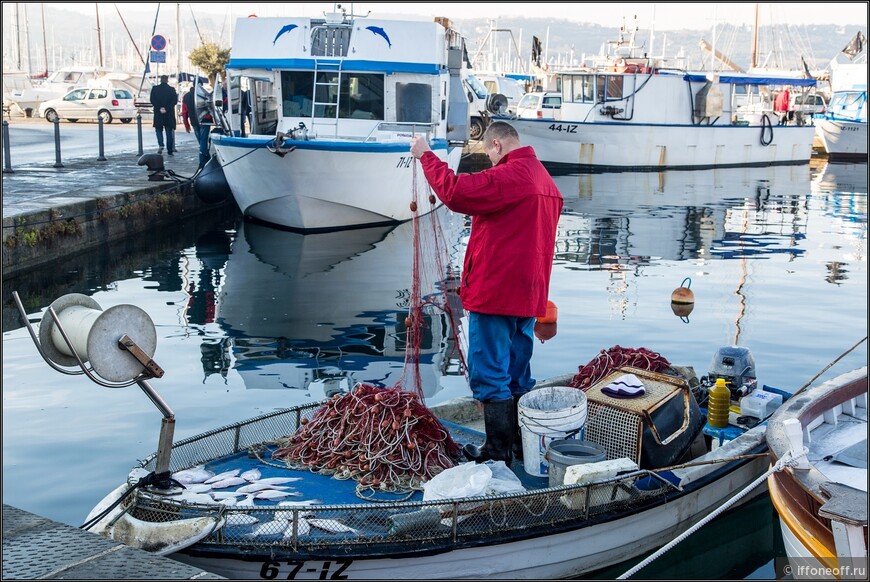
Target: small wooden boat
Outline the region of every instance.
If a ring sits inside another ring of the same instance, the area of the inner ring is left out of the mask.
[[[794,458],[794,465],[768,477],[768,486],[773,504],[778,515],[793,578],[831,579],[866,578],[867,556],[867,403],[868,391],[867,366],[844,374],[796,396],[776,411],[769,421],[766,433],[771,459],[775,463],[788,455]]]

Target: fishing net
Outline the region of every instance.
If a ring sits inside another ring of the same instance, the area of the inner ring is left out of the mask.
[[[413,254],[409,308],[404,323],[406,349],[402,373],[392,387],[379,387],[365,383],[357,384],[349,393],[334,396],[292,435],[278,442],[279,449],[272,454],[273,459],[282,460],[290,466],[357,481],[357,492],[361,497],[364,490],[398,492],[422,489],[422,484],[447,468],[453,467],[459,458],[460,449],[441,422],[425,407],[421,369],[421,351],[426,337],[441,336],[426,327],[436,324],[450,326],[447,337],[458,338],[458,279],[449,260],[450,253],[436,207],[437,199],[430,189],[426,201],[419,201],[417,166],[416,160],[413,166],[412,189]],[[444,356],[458,358],[464,373],[467,369],[459,341],[451,342],[453,352]]]
[[[644,348],[626,348],[617,345],[602,351],[585,365],[580,367],[578,372],[567,385],[586,390],[618,368],[625,367],[630,367],[653,372],[664,372],[670,369],[671,365],[668,360],[659,354]]]

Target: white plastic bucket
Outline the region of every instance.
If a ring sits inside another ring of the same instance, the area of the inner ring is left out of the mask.
[[[557,386],[535,389],[525,394],[518,401],[518,421],[521,431],[525,472],[535,477],[546,477],[550,468],[546,456],[550,442],[556,439],[574,438],[582,441],[587,413],[587,399],[585,393],[578,388]]]

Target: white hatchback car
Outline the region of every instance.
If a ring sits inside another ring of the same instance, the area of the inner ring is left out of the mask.
[[[73,122],[83,119],[95,120],[102,119],[103,123],[111,123],[113,119],[118,119],[123,123],[129,123],[138,113],[132,93],[124,88],[91,87],[74,89],[62,97],[45,101],[39,105],[38,115],[50,122],[60,119],[66,119]]]
[[[516,114],[518,118],[543,119],[553,119],[557,120],[561,119],[561,105],[562,99],[560,93],[550,92],[534,92],[525,94],[520,100],[517,106]]]

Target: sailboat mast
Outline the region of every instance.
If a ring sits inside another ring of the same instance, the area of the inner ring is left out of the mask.
[[[759,6],[757,2],[755,5],[755,19],[753,31],[753,39],[752,46],[750,67],[753,69],[757,66],[757,58],[758,36],[758,22]]]
[[[41,11],[42,32],[43,36],[43,44],[45,63],[45,67],[43,73],[43,77],[46,78],[48,77],[49,66],[48,57],[48,45],[46,35],[45,17],[44,8],[44,3],[40,3]]]
[[[102,42],[100,25],[99,16],[99,4],[95,2],[96,14],[97,37],[99,56],[99,63],[100,67],[104,66],[102,46]]]
[[[177,66],[176,87],[181,80],[182,66],[181,33],[180,16],[181,4],[176,2],[176,40],[174,46],[175,53],[176,53]]]
[[[20,14],[19,3],[15,3],[14,8],[14,19],[16,63],[16,70],[21,71],[22,69],[20,23]]]

